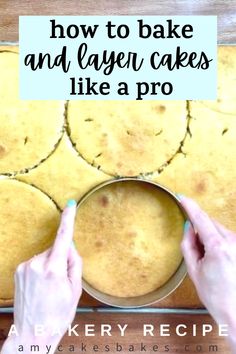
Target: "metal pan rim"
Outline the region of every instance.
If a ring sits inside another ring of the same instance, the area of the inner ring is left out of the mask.
[[[121,308],[138,308],[146,306],[150,306],[157,302],[164,300],[168,296],[181,284],[185,277],[187,273],[186,267],[183,257],[179,266],[176,271],[171,277],[164,285],[150,293],[143,295],[135,297],[123,298],[110,295],[104,293],[92,287],[83,277],[82,282],[82,286],[85,291],[91,296],[97,300],[109,306]],[[152,185],[157,188],[162,190],[170,196],[175,202],[179,208],[183,215],[184,219],[188,219],[187,213],[182,204],[179,198],[171,190],[164,186],[154,181],[146,179],[142,177],[119,177],[110,179],[97,185],[84,194],[78,202],[77,207],[77,211],[83,203],[91,196],[96,192],[101,189],[112,184],[131,181],[136,182],[146,183]]]

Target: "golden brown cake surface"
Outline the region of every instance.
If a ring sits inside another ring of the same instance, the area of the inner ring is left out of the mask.
[[[72,199],[79,200],[84,194],[87,191],[96,185],[110,178],[109,176],[93,167],[80,157],[73,147],[67,135],[64,135],[62,139],[53,153],[47,160],[35,169],[33,169],[26,174],[18,175],[18,179],[37,186],[45,192],[58,204],[61,209],[65,207],[67,200]]]
[[[219,112],[224,113],[236,115],[236,53],[236,46],[219,46],[218,49],[218,66],[217,75],[217,100],[209,101],[208,100],[202,101],[198,101],[207,107]]]
[[[68,119],[71,137],[77,149],[86,160],[96,166],[100,166],[103,171],[112,175],[133,176],[154,171],[158,169],[176,153],[185,135],[187,122],[186,101],[122,101],[71,101],[68,107]]]
[[[14,272],[18,264],[45,250],[51,245],[56,233],[59,221],[60,214],[55,205],[47,196],[37,189],[19,181],[8,179],[0,179],[0,186],[0,271],[0,303],[4,304],[4,300],[12,300],[14,295]]]
[[[19,55],[15,52],[4,51],[0,49],[0,71],[1,75],[0,94],[0,174],[13,173],[30,168],[38,164],[49,155],[54,148],[62,133],[64,119],[63,115],[64,103],[59,101],[31,101],[19,99],[19,88],[18,67]]]
[[[190,133],[182,149],[184,153],[179,153],[171,163],[160,175],[155,177],[154,180],[160,182],[176,192],[187,195],[200,203],[201,207],[207,211],[212,216],[232,230],[236,231],[236,221],[234,213],[236,202],[235,182],[236,170],[236,147],[235,143],[236,131],[236,117],[215,111],[208,108],[199,103],[193,102],[190,107],[191,111]]]
[[[105,293],[122,297],[127,297],[143,295],[156,289],[162,285],[171,277],[178,267],[181,261],[180,241],[182,237],[183,217],[177,205],[166,193],[146,183],[132,182],[120,182],[105,187],[91,195],[80,207],[77,214],[75,233],[75,241],[83,260],[83,276],[85,280],[97,289]]]

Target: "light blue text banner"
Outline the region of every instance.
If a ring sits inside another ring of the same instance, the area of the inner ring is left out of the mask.
[[[157,100],[216,99],[217,83],[217,20],[216,16],[109,16],[20,16],[19,23],[20,47],[20,99],[50,99],[63,100],[67,99],[100,100],[133,100],[140,99]]]

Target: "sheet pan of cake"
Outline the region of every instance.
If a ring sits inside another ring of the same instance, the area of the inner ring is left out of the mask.
[[[14,272],[18,264],[45,250],[52,244],[59,222],[61,212],[69,199],[80,200],[90,189],[103,182],[119,177],[136,177],[159,183],[174,192],[194,198],[208,213],[232,230],[236,231],[236,222],[234,210],[236,203],[236,194],[234,187],[236,176],[236,90],[236,46],[218,46],[218,99],[214,101],[72,101],[22,101],[18,98],[19,83],[18,70],[19,52],[17,43],[0,43],[0,202],[0,285],[0,312],[12,312],[14,288]],[[123,309],[113,308],[105,305],[84,292],[79,304],[78,312],[102,311],[121,312],[203,313],[205,312],[188,274],[177,289],[164,299],[147,308],[131,309]],[[135,238],[135,252],[144,260],[139,233],[133,224],[132,234],[129,228],[122,230]],[[107,265],[106,258],[114,256],[111,252],[106,252],[100,240],[95,248],[91,242],[91,251],[101,252],[101,265]],[[106,215],[107,200],[102,197],[100,207]],[[85,253],[84,258],[88,273],[92,271],[87,265],[89,258]],[[104,226],[94,216],[101,234]],[[145,292],[145,278],[138,282]],[[117,288],[120,294],[122,288],[117,277]],[[170,266],[167,259],[164,267]],[[132,247],[128,252],[132,258]]]

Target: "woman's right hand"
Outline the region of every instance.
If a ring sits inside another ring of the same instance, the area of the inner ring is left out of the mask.
[[[235,316],[236,312],[236,234],[226,228],[211,218],[192,200],[183,196],[180,196],[181,203],[187,212],[191,223],[188,220],[185,224],[184,237],[182,243],[182,250],[190,277],[194,283],[201,300],[215,320],[220,324],[227,324],[229,331],[231,341],[236,351],[236,320]]]

